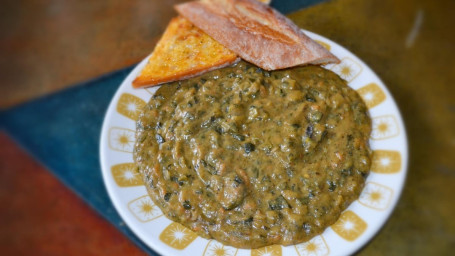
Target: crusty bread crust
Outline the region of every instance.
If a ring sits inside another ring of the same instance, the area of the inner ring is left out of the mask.
[[[230,65],[239,60],[237,55],[209,36],[183,17],[179,16],[171,20],[165,32],[152,53],[147,64],[142,70],[138,77],[133,82],[133,87],[155,86],[164,83],[190,78],[212,70]]]
[[[310,64],[339,63],[339,59],[307,36],[290,20],[272,8],[253,0],[203,0],[184,3],[175,6],[176,10],[182,15],[213,38],[246,60],[266,70],[273,70],[286,68],[299,65]]]
[[[135,79],[132,84],[134,88],[147,87],[151,87],[161,85],[161,84],[188,79],[193,77],[201,75],[207,72],[229,66],[240,61],[240,58],[236,58],[231,60],[226,60],[220,61],[216,63],[211,63],[210,67],[205,66],[186,70],[174,75],[170,75],[166,77],[152,78],[147,78],[140,76]]]

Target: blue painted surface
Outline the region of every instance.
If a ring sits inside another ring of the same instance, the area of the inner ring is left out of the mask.
[[[78,85],[66,90],[43,97],[0,113],[0,128],[13,137],[17,142],[87,203],[128,237],[138,246],[150,255],[158,255],[139,240],[124,223],[113,206],[107,194],[101,175],[99,159],[99,142],[102,122],[109,103],[115,92],[123,80],[132,69],[130,67]],[[296,1],[290,0],[276,0],[272,2],[272,6],[284,13],[299,9],[323,1],[319,0]]]
[[[326,1],[327,0],[272,0],[271,5],[274,8],[278,10],[282,13],[290,13],[309,6],[312,5]]]
[[[115,92],[123,80],[132,69],[130,67],[46,97],[41,98],[4,112],[0,116],[0,126],[34,157],[45,166],[61,181],[72,190],[101,215],[127,236],[139,247],[151,255],[157,255],[138,239],[124,223],[113,206],[109,198],[102,179],[99,160],[99,142],[102,122],[109,103]]]

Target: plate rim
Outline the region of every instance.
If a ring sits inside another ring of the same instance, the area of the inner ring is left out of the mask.
[[[130,217],[126,215],[125,210],[127,206],[123,206],[119,197],[115,196],[115,187],[111,185],[109,174],[109,169],[106,152],[107,148],[108,138],[106,135],[109,131],[109,121],[112,117],[112,112],[114,112],[117,101],[124,92],[122,89],[125,83],[133,77],[135,77],[140,70],[148,61],[150,54],[136,65],[119,85],[109,104],[104,116],[100,136],[99,153],[103,182],[112,203],[115,209],[124,222],[128,227],[147,247],[160,254],[166,255],[170,252],[165,250],[162,245],[158,244],[156,239],[151,242],[145,240],[146,234],[139,229],[135,229],[135,224],[131,223]],[[378,227],[367,235],[359,245],[354,248],[350,248],[342,253],[351,254],[357,252],[369,243],[383,228],[385,224],[390,218],[402,196],[404,187],[407,179],[409,163],[409,144],[406,127],[399,107],[395,99],[386,85],[373,69],[372,69],[361,59],[349,50],[334,41],[323,36],[307,30],[301,29],[306,35],[315,40],[322,39],[342,49],[354,57],[362,66],[367,67],[383,86],[381,89],[384,89],[388,97],[390,97],[391,103],[396,110],[396,114],[398,126],[403,128],[400,136],[403,136],[404,145],[402,152],[402,165],[401,170],[403,173],[398,187],[395,188],[396,197],[389,207],[389,209],[378,222]],[[350,205],[354,204],[359,199],[355,199]],[[322,234],[332,226],[328,226]],[[164,216],[167,221],[172,222]],[[153,88],[160,88],[158,86]]]

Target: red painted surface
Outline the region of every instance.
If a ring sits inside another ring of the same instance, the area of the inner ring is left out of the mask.
[[[6,135],[0,131],[0,254],[5,255],[144,255],[144,253],[114,227],[95,212],[60,182],[50,173],[22,150]]]

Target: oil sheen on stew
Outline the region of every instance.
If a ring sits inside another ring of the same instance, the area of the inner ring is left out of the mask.
[[[225,244],[241,248],[255,248],[272,244],[294,244],[308,240],[336,221],[344,209],[359,196],[369,171],[371,154],[368,143],[371,125],[366,106],[357,93],[347,86],[346,82],[332,72],[317,66],[298,67],[285,70],[268,72],[245,62],[240,62],[233,66],[211,72],[195,78],[163,85],[151,99],[138,120],[134,158],[152,199],[168,218],[184,225],[203,237],[215,239]]]

